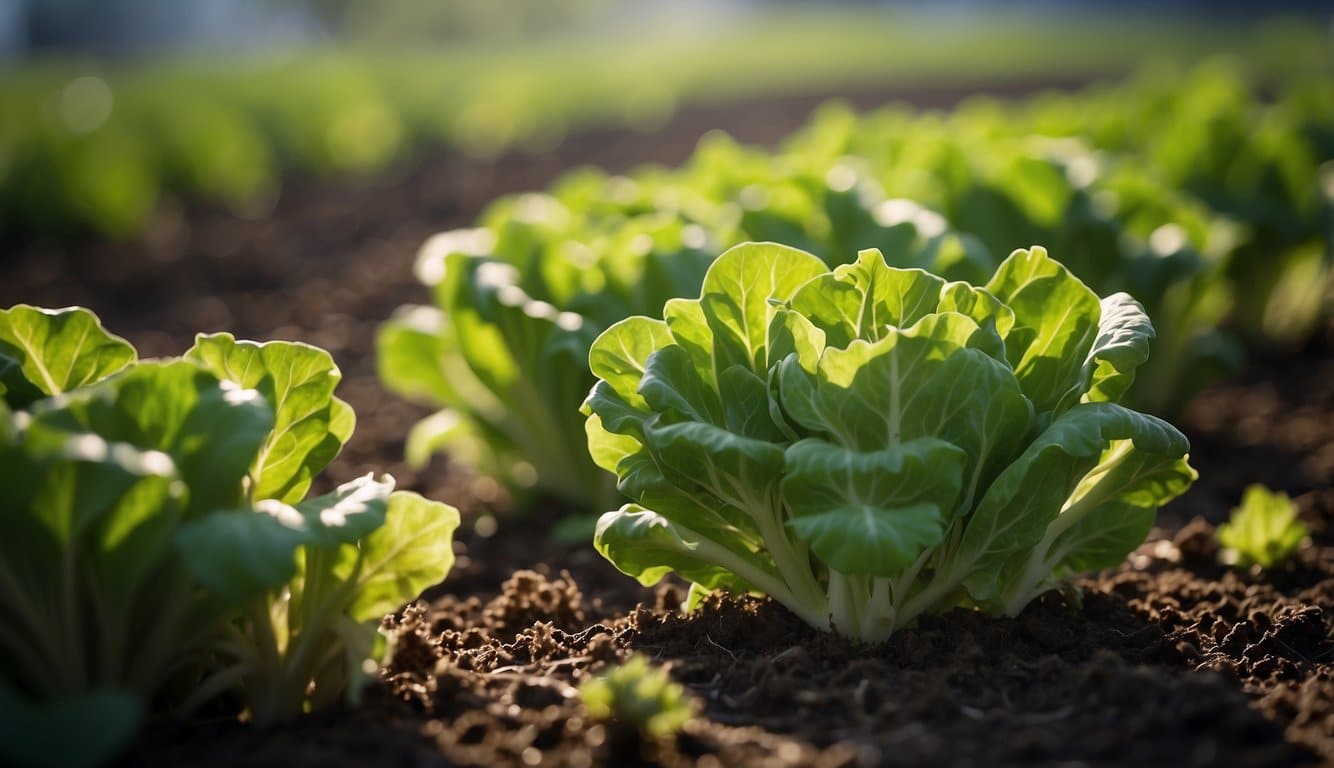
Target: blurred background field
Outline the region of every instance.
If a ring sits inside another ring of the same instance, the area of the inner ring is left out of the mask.
[[[1246,3],[938,3],[567,0],[490,0],[353,2],[349,0],[231,0],[227,2],[135,0],[4,0],[0,10],[0,242],[92,234],[124,239],[140,231],[163,200],[208,200],[261,215],[292,175],[367,174],[408,166],[426,149],[444,147],[485,159],[511,150],[538,155],[590,126],[657,130],[682,106],[730,104],[780,96],[1030,87],[1117,78],[1153,62],[1188,65],[1223,53],[1242,63],[1247,76],[1264,85],[1330,71],[1329,9],[1322,3],[1267,4],[1264,13]]]

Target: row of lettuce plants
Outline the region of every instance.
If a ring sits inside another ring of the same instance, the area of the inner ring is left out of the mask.
[[[147,720],[158,715],[233,712],[256,724],[271,724],[355,698],[385,650],[377,631],[380,619],[443,578],[453,563],[452,535],[459,521],[456,509],[394,488],[393,477],[367,475],[315,496],[310,489],[354,431],[354,411],[333,393],[342,375],[326,351],[300,343],[238,341],[226,333],[203,335],[179,358],[140,360],[130,343],[105,331],[91,312],[78,308],[51,310],[21,305],[0,311],[0,503],[7,532],[0,544],[0,756],[7,764],[80,766],[100,763],[120,750]]]
[[[615,507],[619,497],[586,457],[567,448],[581,440],[583,427],[568,405],[595,381],[584,361],[595,336],[628,316],[657,316],[670,299],[696,295],[713,256],[738,242],[773,241],[804,249],[834,268],[864,248],[879,248],[894,268],[921,267],[948,279],[984,284],[1006,254],[1039,242],[1100,295],[1126,291],[1139,301],[1156,327],[1155,353],[1125,394],[1126,402],[1148,412],[1170,416],[1206,383],[1241,367],[1245,348],[1300,345],[1318,327],[1330,304],[1334,223],[1334,105],[1327,82],[1296,82],[1269,98],[1234,68],[1214,64],[1183,74],[1155,72],[1125,83],[1074,94],[1048,94],[1010,105],[981,98],[949,112],[919,113],[893,105],[862,116],[837,105],[826,107],[776,151],[747,148],[718,133],[708,136],[681,168],[646,167],[622,176],[587,170],[572,172],[544,191],[502,198],[485,211],[476,228],[442,233],[424,244],[416,273],[433,290],[434,306],[406,306],[380,330],[380,377],[391,392],[441,409],[413,428],[408,457],[419,464],[435,450],[450,450],[507,482],[521,497],[536,489],[582,509]]]

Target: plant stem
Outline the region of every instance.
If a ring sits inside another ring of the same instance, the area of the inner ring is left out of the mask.
[[[1084,491],[1076,500],[1067,502],[1055,519],[1048,525],[1040,542],[1030,551],[1020,576],[1001,596],[1005,614],[1015,617],[1034,596],[1038,587],[1065,555],[1051,556],[1052,547],[1062,535],[1081,522],[1091,513],[1127,486],[1126,482],[1110,483],[1111,473],[1133,454],[1133,442],[1127,439],[1118,442],[1110,456],[1099,464],[1081,480],[1075,489]]]
[[[58,689],[69,684],[61,679],[65,672],[64,668],[52,654],[58,653],[58,634],[53,634],[53,622],[43,617],[29,598],[28,593],[20,587],[18,580],[4,562],[0,560],[0,594],[7,606],[16,610],[30,637],[24,638],[18,629],[4,628],[12,639],[8,642],[14,654],[45,657],[42,663],[35,665],[29,662],[25,665],[29,673],[54,679],[44,681],[47,686],[56,681]]]
[[[825,603],[825,596],[809,566],[809,557],[804,554],[804,544],[800,557],[790,538],[773,511],[776,507],[771,508],[753,516],[756,520],[766,547],[773,558],[779,573],[797,598],[813,605]]]
[[[245,678],[251,671],[249,666],[243,663],[239,663],[218,671],[206,678],[197,686],[180,706],[180,715],[184,718],[190,718],[198,708],[213,698],[234,687],[240,687]]]
[[[777,578],[723,546],[685,526],[675,525],[681,536],[691,541],[699,561],[720,566],[734,573],[745,581],[789,608],[801,618],[818,629],[829,630],[829,617],[827,613],[827,602],[823,597],[817,602],[799,599],[781,578]]]
[[[923,590],[905,601],[896,618],[899,626],[904,626],[921,614],[936,607],[940,601],[955,591],[962,583],[965,576],[971,568],[971,562],[964,564],[955,564],[948,572],[936,574]]]
[[[893,583],[890,578],[873,578],[870,592],[870,598],[863,613],[860,631],[861,639],[868,642],[875,642],[885,639],[897,627]],[[911,584],[911,578],[906,581]]]
[[[296,642],[288,647],[284,663],[283,688],[288,694],[287,702],[289,706],[277,716],[284,719],[298,714],[317,665],[311,656],[319,651],[317,643],[326,642],[334,634],[328,631],[333,623],[333,614],[339,613],[351,603],[362,562],[362,553],[360,549],[352,574],[324,597],[316,608],[307,610],[302,623],[298,629]],[[307,569],[307,577],[323,581],[326,574]],[[338,650],[335,643],[335,649],[324,648],[327,653]],[[320,563],[324,560],[322,552]]]
[[[256,653],[254,667],[250,670],[253,674],[253,684],[247,687],[251,719],[257,725],[266,725],[274,722],[281,707],[282,693],[280,689],[283,667],[270,611],[271,599],[266,595],[251,602],[246,611],[252,630],[253,642]]]
[[[831,626],[845,637],[860,638],[861,627],[852,585],[847,575],[831,568],[828,577],[829,585],[828,600]]]
[[[76,540],[71,539],[64,553],[60,581],[60,608],[63,615],[62,629],[64,649],[62,663],[71,669],[70,677],[76,688],[65,692],[75,694],[94,686],[96,681],[88,679],[87,660],[84,654],[82,624],[79,614],[80,606],[77,584],[78,561]]]

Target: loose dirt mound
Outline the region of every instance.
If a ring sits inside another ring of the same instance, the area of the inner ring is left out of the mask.
[[[446,596],[409,607],[385,622],[395,655],[361,712],[308,719],[291,729],[259,733],[235,725],[211,729],[166,728],[142,741],[126,764],[290,764],[311,759],[325,765],[385,764],[530,765],[864,765],[1053,763],[1272,766],[1334,762],[1334,649],[1326,607],[1334,603],[1334,552],[1327,541],[1272,577],[1223,571],[1190,547],[1211,529],[1197,521],[1175,543],[1161,539],[1145,545],[1119,571],[1077,583],[1082,597],[1048,594],[1015,619],[992,619],[962,610],[924,620],[872,649],[815,632],[770,600],[711,598],[689,617],[674,609],[684,592],[675,584],[658,587],[653,602],[627,612],[590,609],[570,572],[519,571],[492,600]],[[701,714],[674,739],[646,744],[624,726],[591,722],[576,693],[581,680],[636,651],[666,666],[704,704]]]

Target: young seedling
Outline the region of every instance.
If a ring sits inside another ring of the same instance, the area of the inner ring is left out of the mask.
[[[665,670],[653,667],[645,657],[637,655],[627,661],[584,683],[580,688],[580,697],[592,718],[630,726],[637,730],[642,738],[663,739],[672,736],[694,715],[695,703],[682,686],[674,682]]]
[[[1298,519],[1296,506],[1285,493],[1271,491],[1263,485],[1253,484],[1246,489],[1241,504],[1233,509],[1229,521],[1217,528],[1217,538],[1223,548],[1221,555],[1225,563],[1245,567],[1256,566],[1267,569],[1280,565],[1294,554],[1301,545],[1308,533],[1306,526]]]

